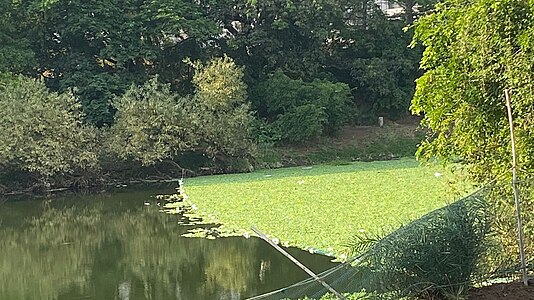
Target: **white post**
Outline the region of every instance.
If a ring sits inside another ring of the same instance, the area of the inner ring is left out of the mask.
[[[520,258],[522,275],[524,285],[528,287],[528,282],[526,266],[525,257],[524,247],[523,227],[521,217],[521,211],[519,197],[519,191],[517,185],[518,181],[517,176],[517,158],[516,154],[515,141],[513,121],[509,91],[508,89],[505,89],[505,95],[508,117],[509,121],[511,141],[512,151],[512,158],[513,162],[512,171],[513,177],[512,182],[514,193],[514,198],[517,217],[518,231],[518,241]]]
[[[378,121],[379,127],[383,127],[384,125],[384,118],[382,117],[378,117]]]

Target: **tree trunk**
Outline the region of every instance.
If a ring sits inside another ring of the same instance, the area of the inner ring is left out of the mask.
[[[413,10],[414,4],[413,0],[406,0],[405,5],[405,20],[406,24],[412,24],[413,22]]]

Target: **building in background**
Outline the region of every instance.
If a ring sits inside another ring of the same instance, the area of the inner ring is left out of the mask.
[[[375,2],[380,8],[385,15],[389,17],[394,17],[398,16],[404,12],[404,8],[401,5],[394,1],[388,0],[376,0]]]

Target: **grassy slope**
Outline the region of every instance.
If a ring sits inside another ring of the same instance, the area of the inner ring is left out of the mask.
[[[223,224],[227,229],[239,231],[254,226],[287,244],[305,248],[311,247],[326,250],[331,247],[338,255],[359,229],[381,233],[389,231],[453,200],[446,182],[446,176],[434,177],[437,168],[422,167],[412,158],[391,161],[363,162],[340,166],[316,166],[310,169],[302,167],[259,171],[253,173],[202,177],[187,180],[186,189],[191,201],[198,207],[201,214],[214,218]]]

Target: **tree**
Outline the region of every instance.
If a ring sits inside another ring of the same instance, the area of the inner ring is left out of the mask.
[[[534,145],[534,137],[530,133],[534,113],[532,109],[534,81],[533,63],[534,59],[534,32],[533,5],[521,0],[509,0],[498,2],[491,0],[478,0],[472,3],[451,0],[437,6],[435,13],[421,19],[416,23],[415,40],[425,46],[421,67],[426,71],[417,81],[417,88],[412,104],[412,112],[424,115],[422,124],[432,130],[432,136],[419,150],[420,157],[438,157],[446,161],[459,160],[468,167],[475,179],[482,182],[493,179],[505,173],[510,167],[510,138],[503,93],[505,89],[512,89],[512,103],[519,145],[520,168],[531,169],[534,165],[534,157],[531,153]]]
[[[280,137],[283,141],[296,142],[302,142],[326,134],[333,135],[339,132],[342,126],[346,124],[350,118],[351,112],[351,97],[349,85],[342,83],[333,83],[326,80],[315,79],[311,82],[305,82],[301,80],[293,80],[279,70],[267,80],[257,85],[253,90],[251,98],[257,112],[258,117],[266,121],[274,136]]]
[[[370,4],[364,23],[360,13],[347,19],[348,25],[341,28],[336,38],[329,43],[328,48],[330,53],[326,60],[325,68],[338,81],[347,83],[351,87],[354,103],[360,112],[360,118],[355,121],[363,122],[372,117],[374,123],[376,114],[393,118],[397,118],[405,114],[408,110],[415,86],[414,80],[420,74],[417,67],[420,56],[420,50],[407,48],[410,42],[412,33],[403,31],[404,23],[399,20],[388,20],[378,8]]]
[[[31,44],[30,40],[26,35],[26,28],[27,22],[23,13],[24,9],[20,3],[9,0],[0,0],[0,10],[2,13],[0,17],[0,48],[0,72],[15,72],[13,73],[28,72],[35,64],[35,60],[34,53],[31,48]]]
[[[404,23],[400,21],[389,21],[373,1],[364,0],[352,1],[344,0],[294,1],[276,0],[263,1],[230,0],[217,2],[221,5],[213,7],[212,12],[223,24],[226,33],[218,40],[224,52],[235,58],[238,63],[246,66],[246,82],[252,88],[279,70],[292,79],[308,81],[321,79],[348,84],[353,92],[354,105],[366,115],[372,116],[380,114],[392,117],[397,117],[407,112],[414,87],[413,82],[418,74],[417,65],[420,53],[407,48],[412,34],[401,31]]]
[[[75,94],[80,97],[87,122],[100,126],[112,124],[114,110],[111,104],[113,98],[123,93],[132,83],[139,85],[155,74],[161,74],[160,80],[173,83],[175,87],[187,86],[190,80],[190,68],[181,61],[186,57],[202,58],[204,53],[209,47],[208,43],[212,37],[218,35],[220,30],[215,22],[204,16],[200,4],[188,0],[174,1],[168,0],[160,1],[109,0],[105,1],[57,0],[37,11],[43,16],[39,24],[42,29],[42,41],[37,49],[40,66],[48,79],[47,84],[58,91],[74,89]]]
[[[68,93],[60,94],[49,91],[42,81],[32,79],[21,76],[16,76],[0,84],[0,169],[4,171],[26,171],[38,178],[46,181],[56,175],[73,173],[98,168],[98,162],[96,144],[96,134],[95,129],[81,125],[82,117],[79,103],[73,95]]]
[[[231,58],[226,56],[222,58],[215,58],[205,65],[198,63],[194,64],[196,70],[193,79],[196,88],[196,92],[188,105],[187,111],[193,121],[195,131],[200,138],[200,147],[202,151],[220,163],[227,164],[228,170],[237,169],[243,171],[248,170],[250,166],[250,161],[254,156],[255,147],[251,139],[251,128],[254,120],[247,97],[247,87],[243,80],[243,69],[237,66]]]
[[[115,99],[114,104],[117,111],[114,124],[109,135],[109,148],[122,159],[132,159],[146,165],[152,165],[164,160],[178,160],[183,152],[199,152],[220,162],[232,158],[249,159],[253,151],[253,145],[248,135],[252,118],[246,99],[246,86],[242,80],[243,73],[229,57],[215,59],[205,65],[194,63],[196,70],[193,80],[196,87],[196,94],[185,97],[181,97],[171,91],[169,85],[158,83],[157,78],[153,78],[141,86],[132,85],[125,94]]]
[[[158,83],[157,77],[146,82],[141,86],[132,85],[123,95],[114,99],[114,106],[117,111],[114,124],[108,136],[108,148],[120,158],[125,160],[130,159],[141,162],[142,165],[152,165],[163,160],[175,157],[184,151],[189,150],[196,146],[198,139],[192,131],[190,118],[185,113],[185,100],[172,93],[168,84]]]
[[[283,0],[254,1],[244,0],[228,0],[226,1],[218,1],[219,5],[214,7],[211,13],[222,22],[226,33],[219,41],[225,52],[235,58],[238,63],[247,66],[248,83],[259,80],[279,69],[293,78],[302,78],[309,79],[313,78],[322,71],[322,63],[325,54],[324,50],[325,42],[332,33],[332,22],[336,22],[340,9],[335,5],[336,1],[328,0],[315,1],[293,0],[289,1]]]
[[[518,166],[522,179],[533,179],[531,171],[534,166],[534,137],[532,133],[534,115],[534,2],[519,0],[479,0],[468,2],[457,0],[449,0],[436,6],[436,11],[432,14],[422,18],[416,23],[415,42],[420,42],[425,48],[420,66],[426,71],[417,81],[417,86],[412,105],[412,112],[424,115],[422,124],[431,130],[428,139],[418,150],[418,157],[426,159],[436,157],[444,162],[458,162],[467,169],[473,180],[480,183],[496,180],[502,181],[510,179],[511,157],[510,136],[504,94],[505,89],[511,89],[512,105],[517,141]],[[498,245],[504,247],[500,257],[512,256],[516,251],[516,225],[511,191],[503,189],[492,194],[488,199],[495,209],[494,227],[500,238]],[[523,219],[527,244],[526,252],[532,251],[534,238],[532,211],[534,205],[532,197],[523,197]],[[525,180],[521,186],[526,189],[523,195],[532,195],[532,186]]]

